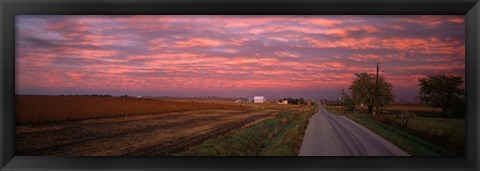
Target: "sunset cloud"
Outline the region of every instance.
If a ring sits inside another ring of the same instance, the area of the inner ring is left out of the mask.
[[[396,98],[411,99],[416,95],[418,78],[433,74],[446,74],[465,75],[465,25],[463,16],[198,16],[33,16],[23,15],[16,18],[17,38],[16,42],[17,80],[18,94],[120,94],[163,96],[204,96],[208,95],[248,97],[254,95],[265,95],[271,97],[337,97],[342,88],[347,89],[356,72],[375,72],[376,63],[380,63],[383,76],[394,85]]]

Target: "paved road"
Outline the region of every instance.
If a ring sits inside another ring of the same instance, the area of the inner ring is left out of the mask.
[[[320,107],[319,111],[310,118],[309,124],[306,130],[302,145],[299,154],[301,156],[408,156],[408,154],[389,142],[367,129],[351,120],[346,117],[332,114],[325,110],[324,107]]]

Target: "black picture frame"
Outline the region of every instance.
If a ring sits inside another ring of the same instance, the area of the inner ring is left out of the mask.
[[[0,73],[0,168],[4,170],[113,170],[117,169],[126,170],[263,170],[350,170],[355,169],[372,170],[478,170],[480,161],[479,135],[480,125],[479,115],[480,101],[479,97],[480,37],[480,4],[478,0],[227,0],[106,0],[102,1],[80,0],[0,0],[0,7],[1,14],[0,47],[1,56]],[[466,118],[466,155],[462,157],[152,157],[146,158],[130,157],[41,157],[15,156],[14,139],[15,55],[15,16],[23,14],[38,15],[42,14],[57,15],[90,15],[171,14],[196,14],[255,15],[276,14],[292,15],[303,14],[322,15],[326,14],[335,15],[341,14],[346,15],[392,15],[396,14],[407,15],[434,15],[438,14],[453,15],[465,15],[466,23]]]

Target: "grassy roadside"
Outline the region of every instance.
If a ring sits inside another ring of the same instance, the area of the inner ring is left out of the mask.
[[[411,155],[416,156],[432,156],[455,155],[459,155],[452,152],[448,151],[441,147],[428,142],[405,131],[393,127],[385,124],[379,121],[371,119],[369,116],[356,114],[347,114],[343,116],[345,116],[351,119],[357,123],[363,126],[372,131]],[[343,115],[340,112],[341,111],[334,110],[327,108],[330,113]]]
[[[302,111],[294,110],[281,111],[273,118],[266,119],[250,125],[242,129],[211,139],[207,140],[198,146],[192,147],[183,152],[176,154],[182,156],[292,156],[297,155],[301,145],[304,132],[308,124],[308,121],[311,116],[318,111],[318,106],[314,106]]]

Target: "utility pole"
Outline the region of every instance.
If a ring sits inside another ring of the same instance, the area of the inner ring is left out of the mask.
[[[342,95],[341,99],[342,103],[343,113],[345,113],[345,109],[344,100],[344,89],[342,89],[342,94],[340,95]]]
[[[379,95],[379,63],[377,63],[376,78],[376,95],[375,97],[374,105],[376,105],[376,107],[375,114],[377,115],[379,110],[378,109],[378,104],[376,104],[375,103],[376,102],[378,103],[379,99],[378,101]]]
[[[378,83],[379,79],[378,81],[379,77],[379,63],[377,63],[376,77],[376,84],[378,87]]]

